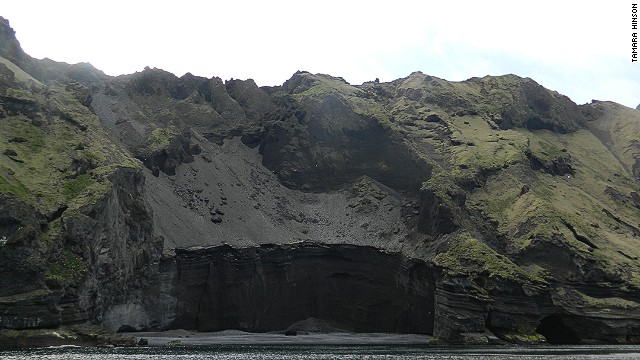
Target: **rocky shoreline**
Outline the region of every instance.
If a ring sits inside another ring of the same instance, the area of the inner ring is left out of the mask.
[[[138,343],[143,343],[147,346],[199,346],[222,345],[425,345],[430,343],[433,338],[427,335],[413,334],[366,333],[349,333],[343,332],[325,333],[302,332],[295,335],[287,335],[282,332],[260,333],[252,333],[235,330],[228,330],[216,332],[198,332],[182,330],[167,330],[169,331],[157,332],[127,333],[122,335],[135,337]]]

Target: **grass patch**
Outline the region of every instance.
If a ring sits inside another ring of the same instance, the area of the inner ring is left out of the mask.
[[[9,181],[2,176],[0,176],[0,193],[10,193],[14,195],[19,198],[24,200],[29,198],[30,191],[20,182],[16,180]]]
[[[89,174],[82,174],[76,178],[69,181],[64,184],[64,190],[63,192],[66,199],[70,200],[76,197],[86,188],[91,184],[92,180]]]
[[[87,268],[87,266],[83,259],[75,254],[66,251],[59,259],[48,266],[46,270],[46,277],[49,279],[54,279],[66,283],[71,283],[80,280]]]
[[[309,74],[303,74],[307,78],[310,85],[307,89],[299,93],[293,95],[294,99],[301,102],[314,101],[320,101],[332,95],[336,96],[346,103],[354,113],[374,118],[382,124],[387,127],[391,125],[390,116],[384,106],[374,100],[365,97],[365,91],[352,86],[342,79],[320,74],[315,75]]]
[[[78,208],[96,201],[111,187],[109,176],[120,167],[140,168],[140,164],[119,146],[110,141],[105,131],[100,125],[100,119],[61,86],[57,84],[51,84],[43,94],[39,93],[34,96],[39,106],[48,110],[41,114],[43,122],[41,126],[34,125],[31,119],[22,114],[7,117],[0,121],[0,150],[9,149],[16,151],[17,156],[0,155],[0,193],[11,193],[45,213],[55,212],[61,205],[66,205],[70,208]],[[91,165],[91,175],[86,174],[70,179],[73,174],[73,158],[85,158]],[[29,88],[23,87],[16,91],[29,92]],[[83,150],[78,150],[81,143]]]
[[[496,277],[521,282],[547,283],[544,279],[523,269],[514,263],[507,257],[497,253],[489,246],[466,233],[455,240],[447,252],[438,254],[433,260],[436,265],[447,269],[448,272],[453,274],[468,275],[475,272],[481,273],[485,273],[490,277]]]
[[[174,127],[169,127],[165,128],[156,128],[152,130],[149,136],[148,143],[148,148],[152,151],[160,150],[165,148],[169,146],[172,140],[177,134],[177,133]]]
[[[32,102],[30,103],[36,102],[36,99],[31,91],[19,89],[11,88],[6,88],[5,91],[5,96],[6,96],[13,99],[25,102]]]

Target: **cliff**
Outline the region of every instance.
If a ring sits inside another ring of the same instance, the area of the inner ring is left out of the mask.
[[[418,72],[388,83],[368,82],[355,87],[340,78],[299,71],[281,86],[260,88],[251,80],[207,79],[188,74],[179,78],[158,68],[111,78],[88,64],[71,65],[31,58],[22,51],[7,21],[0,19],[0,240],[0,327],[5,337],[24,331],[92,323],[113,331],[170,329],[280,331],[313,316],[350,331],[424,333],[446,342],[479,343],[502,341],[526,343],[636,343],[640,341],[640,224],[640,111],[602,100],[581,106],[527,78],[509,75],[451,82]]]

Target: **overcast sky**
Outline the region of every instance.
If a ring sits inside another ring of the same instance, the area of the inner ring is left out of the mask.
[[[513,74],[532,78],[544,86],[566,95],[579,104],[595,99],[615,101],[634,108],[640,103],[640,62],[631,63],[631,3],[636,1],[432,1],[352,1],[348,0],[298,1],[259,0],[255,1],[138,1],[134,0],[86,1],[43,1],[18,0],[2,2],[0,16],[9,19],[25,52],[37,58],[49,58],[70,63],[89,62],[109,75],[127,74],[142,70],[145,66],[161,68],[180,76],[187,72],[200,76],[243,79],[252,78],[260,85],[280,85],[298,70],[341,76],[354,85],[371,80],[391,81],[417,70],[455,82],[475,76]]]

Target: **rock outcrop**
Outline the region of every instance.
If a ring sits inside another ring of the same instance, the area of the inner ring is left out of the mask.
[[[110,78],[88,64],[69,65],[25,55],[6,19],[0,22],[0,346],[16,339],[49,339],[51,329],[69,329],[92,324],[113,332],[168,329],[286,331],[309,319],[350,331],[414,332],[433,335],[439,341],[461,343],[636,343],[640,342],[640,140],[640,112],[611,102],[597,101],[580,106],[530,79],[509,75],[450,82],[418,72],[386,84],[376,81],[354,86],[340,78],[299,71],[281,86],[259,87],[251,80],[208,79],[188,74],[181,77],[149,67],[138,73]],[[98,338],[84,330],[72,330],[84,340]]]
[[[252,248],[236,249],[226,245],[220,247],[176,251],[175,255],[163,259],[161,275],[164,279],[162,297],[173,304],[171,321],[164,326],[211,331],[235,329],[257,332],[285,329],[294,323],[313,317],[340,324],[349,331],[364,332],[400,332],[431,333],[433,329],[433,305],[434,285],[432,272],[424,262],[403,258],[401,254],[383,252],[371,247],[346,245],[328,245],[304,243],[277,246],[267,245]]]

